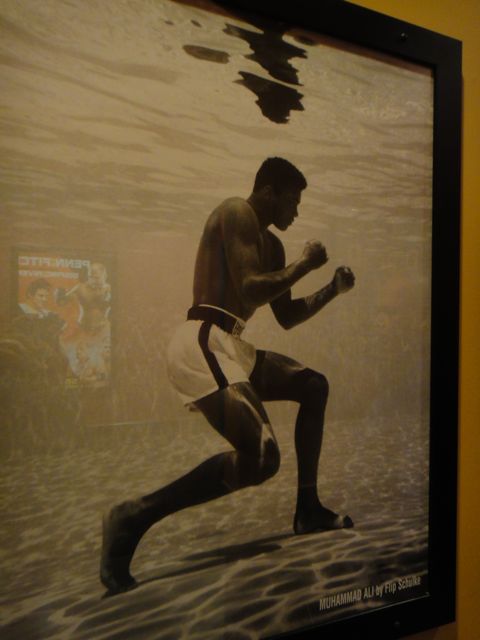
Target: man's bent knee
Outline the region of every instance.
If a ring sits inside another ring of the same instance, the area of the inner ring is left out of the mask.
[[[280,452],[277,444],[273,438],[269,437],[266,441],[264,441],[261,471],[262,482],[274,476],[279,471],[280,465]]]
[[[311,401],[316,402],[321,402],[325,403],[327,401],[329,392],[329,384],[327,379],[323,374],[308,368],[306,368],[296,374],[293,380],[293,388],[297,395],[300,402]]]
[[[306,392],[309,396],[318,397],[320,396],[326,400],[328,398],[329,390],[329,384],[327,378],[323,374],[313,371],[312,370],[312,374],[309,378],[306,384]]]
[[[269,436],[262,442],[262,446],[260,456],[255,458],[250,458],[248,462],[249,466],[249,484],[258,485],[264,482],[275,475],[278,471],[280,466],[280,454],[278,446],[274,439]]]

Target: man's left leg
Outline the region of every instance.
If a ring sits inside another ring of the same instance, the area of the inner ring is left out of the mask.
[[[295,445],[297,458],[298,484],[297,503],[293,526],[296,534],[308,533],[319,530],[327,530],[353,527],[353,522],[349,516],[341,516],[323,506],[318,497],[317,488],[318,468],[323,436],[325,410],[328,397],[328,382],[323,374],[307,368],[290,358],[273,352],[258,352],[257,363],[251,377],[252,384],[262,401],[294,400],[300,404],[295,426]]]

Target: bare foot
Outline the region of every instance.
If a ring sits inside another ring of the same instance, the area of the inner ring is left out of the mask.
[[[103,517],[103,539],[100,572],[100,579],[111,595],[130,590],[136,587],[137,583],[129,571],[130,563],[143,532],[131,526],[132,514],[135,510],[135,502],[126,502],[113,508]]]
[[[318,506],[313,510],[296,511],[293,526],[295,534],[299,535],[311,533],[318,531],[325,531],[346,528],[351,528],[355,525],[348,515],[342,516],[324,507],[318,502]]]

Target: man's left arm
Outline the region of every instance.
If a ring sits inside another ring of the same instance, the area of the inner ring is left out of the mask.
[[[342,293],[349,291],[354,286],[355,280],[355,276],[349,267],[342,266],[337,268],[331,281],[327,285],[310,295],[302,298],[292,299],[290,290],[277,298],[270,303],[271,307],[276,319],[283,328],[289,329],[307,320],[312,317],[317,313],[329,302]],[[283,246],[279,243],[275,242],[274,255],[275,256],[276,268],[281,268],[282,261],[285,264],[285,257]]]

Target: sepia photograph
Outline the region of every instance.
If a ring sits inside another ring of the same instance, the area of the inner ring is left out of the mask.
[[[434,75],[431,68],[277,20],[201,0],[44,0],[4,0],[0,9],[2,64],[2,225],[0,231],[3,301],[0,320],[2,548],[2,638],[250,640],[272,638],[429,596],[429,565]]]

